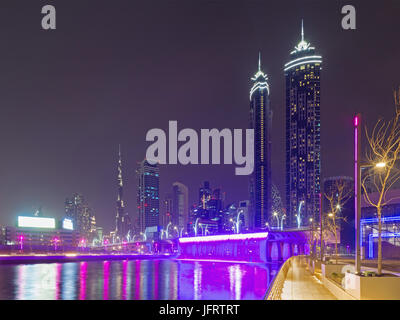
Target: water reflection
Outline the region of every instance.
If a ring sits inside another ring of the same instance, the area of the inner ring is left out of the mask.
[[[135,299],[147,299],[174,300],[185,299],[192,300],[207,299],[211,300],[220,299],[262,299],[274,274],[278,268],[279,264],[260,265],[262,264],[226,263],[207,261],[142,260],[120,261],[88,262],[21,265],[0,265],[0,273],[2,281],[0,281],[0,299],[36,300],[40,299],[53,300],[63,299],[68,300],[77,299],[81,300],[118,299],[126,300]]]

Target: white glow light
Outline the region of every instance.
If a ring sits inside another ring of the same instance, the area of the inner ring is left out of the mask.
[[[68,230],[73,230],[73,223],[71,219],[69,219],[65,218],[62,223],[62,228]]]
[[[314,60],[307,60],[301,61],[292,65],[289,66],[284,69],[284,71],[286,71],[294,67],[299,65],[303,65],[313,63],[322,63],[322,60],[316,59]],[[295,61],[294,59],[292,62],[289,63],[291,63]],[[309,58],[311,57],[307,57],[305,58]]]
[[[40,228],[44,228],[55,229],[55,219],[53,218],[32,217],[23,216],[18,216],[18,227]]]

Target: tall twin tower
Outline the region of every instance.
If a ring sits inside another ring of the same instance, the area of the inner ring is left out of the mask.
[[[309,224],[312,218],[319,217],[320,175],[321,170],[320,157],[320,76],[322,57],[316,54],[314,49],[304,38],[304,29],[302,23],[301,34],[301,40],[290,54],[290,60],[284,67],[286,86],[286,205],[286,223],[291,227],[301,227]],[[253,83],[250,92],[250,128],[254,130],[254,168],[249,187],[252,216],[250,220],[253,225],[251,227],[257,229],[265,227],[267,223],[272,227],[277,224],[272,212],[271,181],[271,136],[272,112],[269,99],[270,89],[268,82],[268,76],[261,70],[261,59],[259,55],[258,71],[251,79]]]

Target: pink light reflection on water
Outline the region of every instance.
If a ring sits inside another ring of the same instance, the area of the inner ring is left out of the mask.
[[[140,260],[136,260],[135,263],[135,299],[140,299],[140,285],[141,281],[140,280],[141,276],[140,271],[141,270],[140,265],[141,261]]]
[[[229,300],[233,299],[238,300],[244,300],[263,299],[269,283],[270,275],[273,268],[278,268],[278,265],[247,264],[241,263],[234,264],[222,262],[204,261],[198,262],[180,261],[180,274],[179,299],[192,300]]]
[[[55,294],[55,300],[59,300],[60,299],[61,287],[61,282],[62,264],[60,263],[56,263],[56,272],[55,287],[56,285]]]
[[[122,300],[126,300],[127,298],[127,282],[128,264],[128,260],[124,260],[122,264]]]
[[[110,262],[108,261],[104,261],[103,264],[103,300],[108,300],[109,298],[109,280]]]
[[[6,276],[14,277],[12,285],[0,284],[0,288],[7,288],[0,290],[0,299],[90,299],[165,299],[176,300],[180,299],[191,300],[196,299],[221,300],[239,299],[243,300],[263,299],[269,284],[275,272],[279,269],[280,263],[264,264],[206,261],[166,260],[112,261],[98,262],[58,263],[49,269],[49,265],[36,265],[0,266],[0,272]],[[44,290],[38,291],[38,284],[37,279],[41,279],[40,285],[45,285]],[[48,273],[48,277],[41,278],[37,276]]]
[[[86,288],[87,270],[87,262],[81,262],[80,265],[80,287],[79,296],[79,300],[85,300],[86,298]]]
[[[155,261],[154,268],[153,276],[154,284],[154,299],[157,300],[159,299],[159,260]]]

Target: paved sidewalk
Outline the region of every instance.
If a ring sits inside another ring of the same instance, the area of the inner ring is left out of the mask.
[[[297,257],[299,258],[293,259],[292,265],[289,270],[285,281],[281,296],[282,300],[337,300],[323,285],[318,278],[313,275],[308,271],[306,263],[304,258]]]

